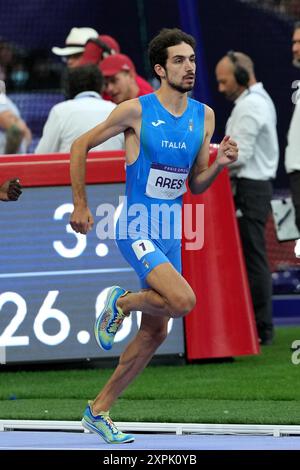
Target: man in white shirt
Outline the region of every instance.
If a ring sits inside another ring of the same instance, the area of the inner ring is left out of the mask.
[[[288,141],[285,153],[285,167],[289,177],[290,187],[296,215],[296,224],[300,232],[300,92],[298,88],[298,91],[292,95],[295,100],[295,107],[288,133]],[[297,22],[294,27],[292,53],[293,51],[293,64],[300,69],[300,22]],[[300,258],[300,241],[296,242],[295,252],[296,256]]]
[[[114,103],[102,99],[101,94],[104,82],[103,76],[96,65],[88,65],[69,69],[66,84],[67,94],[70,99],[64,102],[56,104],[51,110],[44,127],[42,137],[34,152],[40,154],[51,153],[68,153],[74,140],[81,135],[105,120],[116,106]],[[123,134],[119,134],[94,148],[93,151],[121,150],[124,148],[124,138]]]
[[[276,127],[276,112],[273,102],[261,83],[257,83],[255,76],[253,63],[249,56],[239,52],[231,51],[217,63],[216,74],[220,92],[224,94],[229,100],[234,102],[234,107],[226,125],[226,134],[231,136],[237,142],[239,149],[239,159],[231,165],[230,172],[235,195],[236,214],[238,218],[241,237],[253,303],[258,333],[261,344],[266,345],[272,344],[273,334],[272,307],[272,283],[268,263],[265,241],[265,227],[270,210],[270,203],[272,195],[272,185],[271,181],[275,178],[279,159],[279,151]]]

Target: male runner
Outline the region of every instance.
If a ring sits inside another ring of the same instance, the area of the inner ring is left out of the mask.
[[[170,238],[163,237],[164,222],[161,217],[153,218],[152,209],[154,205],[165,204],[170,207],[174,204],[181,205],[187,179],[192,192],[198,194],[207,189],[224,167],[237,159],[237,145],[227,135],[221,143],[216,161],[208,168],[210,140],[214,131],[214,113],[209,107],[188,97],[187,93],[193,89],[195,78],[195,38],[177,29],[164,29],[150,42],[149,57],[156,76],[161,82],[160,88],[154,93],[123,102],[111,114],[107,120],[77,139],[71,147],[71,174],[74,208],[70,223],[75,231],[85,234],[93,227],[93,217],[88,207],[85,185],[85,166],[87,151],[120,132],[125,132],[127,181],[126,186],[127,203],[123,208],[116,229],[116,240],[121,253],[134,268],[141,280],[142,291],[130,292],[115,285],[109,290],[105,306],[95,324],[95,333],[97,341],[102,348],[107,350],[111,348],[116,334],[124,318],[132,311],[142,310],[141,326],[136,336],[121,355],[119,363],[112,376],[94,401],[86,408],[82,422],[83,426],[101,435],[107,443],[118,443],[133,442],[134,436],[119,431],[109,417],[109,409],[121,393],[146,366],[156,350],[166,337],[168,321],[171,317],[178,318],[187,314],[195,307],[196,299],[193,290],[181,274],[181,240],[172,234],[172,230],[177,231],[176,223],[170,223]],[[139,233],[135,229],[130,207],[138,202],[143,208]]]

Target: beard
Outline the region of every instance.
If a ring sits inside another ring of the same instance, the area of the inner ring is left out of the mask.
[[[234,102],[238,97],[239,96],[235,93],[230,93],[232,94],[224,94],[224,95],[227,100],[227,101]]]
[[[194,86],[194,81],[192,84],[186,85],[179,84],[174,82],[170,80],[167,73],[166,74],[166,79],[169,86],[175,90],[181,93],[184,93],[188,92],[192,90]]]
[[[237,99],[244,90],[237,84],[236,83],[236,87],[230,92],[224,92],[222,93],[228,101],[233,102]],[[248,90],[249,92],[249,89]]]
[[[184,86],[179,84],[177,84],[168,80],[168,83],[170,87],[177,91],[181,93],[189,92],[190,91],[193,89],[194,85],[188,85]]]

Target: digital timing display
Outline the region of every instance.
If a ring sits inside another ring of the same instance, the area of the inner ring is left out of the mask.
[[[119,198],[124,192],[124,184],[100,184],[87,187],[90,208],[94,216],[95,224],[94,229],[86,236],[74,233],[69,224],[69,220],[73,207],[70,187],[51,187],[25,188],[18,202],[0,203],[1,218],[0,271],[0,345],[2,361],[8,363],[31,362],[109,357],[118,356],[123,350],[125,345],[136,333],[140,319],[140,312],[136,312],[126,319],[116,337],[115,344],[110,352],[101,351],[94,338],[93,329],[95,319],[103,308],[106,289],[113,285],[118,285],[131,290],[139,290],[139,281],[135,273],[120,254],[114,239],[99,238],[99,222],[103,233],[104,225],[103,206],[118,208]],[[170,320],[168,338],[158,350],[156,354],[184,354],[183,321],[179,320]]]

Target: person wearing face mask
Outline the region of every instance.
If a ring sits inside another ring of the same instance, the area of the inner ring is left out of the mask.
[[[15,92],[19,92],[27,89],[28,88],[29,78],[29,72],[25,65],[22,61],[18,61],[13,67],[11,72],[9,76],[8,87],[9,90]]]
[[[239,159],[230,166],[229,171],[235,196],[236,215],[238,219],[241,238],[252,298],[259,339],[262,345],[271,345],[273,340],[272,297],[272,281],[267,258],[265,238],[265,228],[271,208],[272,182],[276,175],[279,157],[279,150],[276,126],[277,119],[275,107],[271,98],[264,88],[262,82],[257,82],[254,71],[254,64],[250,57],[240,52],[229,51],[218,63],[216,67],[216,76],[219,91],[235,104],[226,125],[226,133],[232,136],[239,146]]]
[[[285,152],[285,167],[289,177],[290,188],[295,209],[295,219],[298,230],[300,231],[300,95],[299,90],[293,94],[293,98],[295,98],[295,106],[288,133],[287,140],[287,146]],[[300,22],[298,22],[294,25],[294,29],[292,41],[293,65],[300,69]],[[296,243],[295,252],[296,257],[300,257],[300,239]]]

